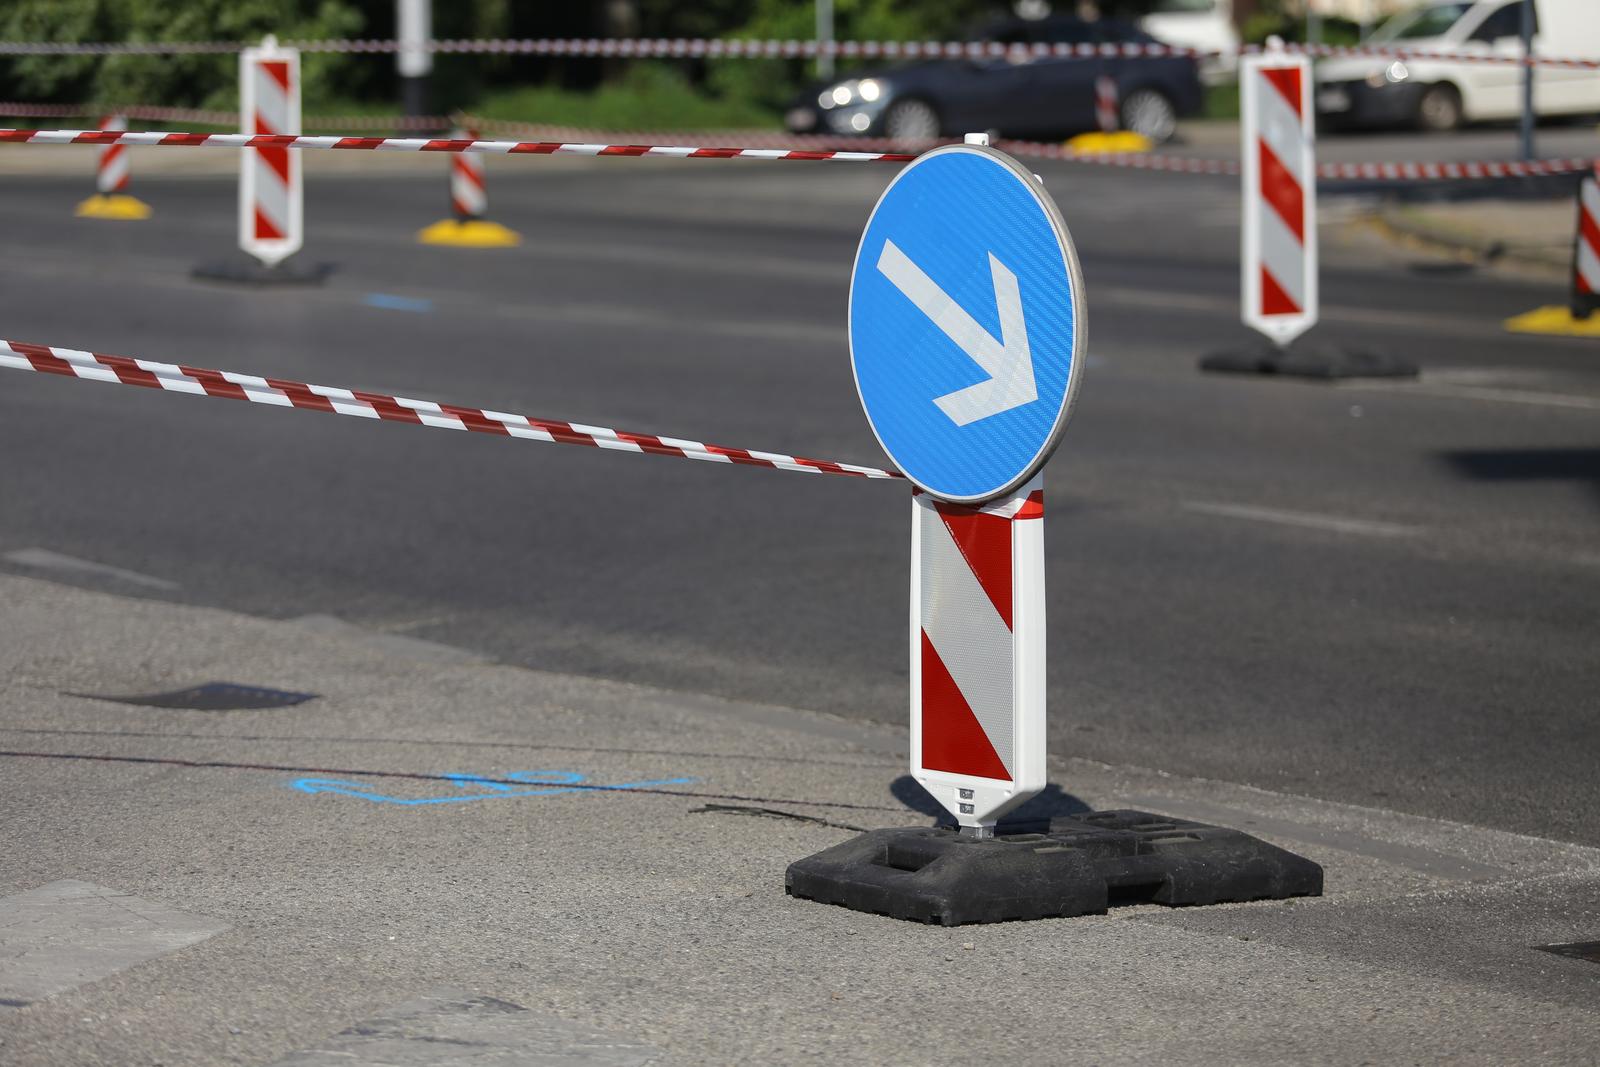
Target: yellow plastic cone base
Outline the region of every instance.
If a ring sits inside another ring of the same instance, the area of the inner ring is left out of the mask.
[[[1504,321],[1504,326],[1508,331],[1535,334],[1600,338],[1600,310],[1595,311],[1586,319],[1580,319],[1573,316],[1569,308],[1564,306],[1545,306]]]
[[[445,219],[426,227],[418,233],[419,243],[465,247],[507,247],[519,245],[522,239],[517,233],[497,223],[481,219],[469,220]]]
[[[1150,151],[1155,146],[1148,138],[1131,131],[1117,131],[1113,132],[1090,132],[1077,135],[1066,142],[1066,147],[1073,151],[1084,153],[1141,153]]]
[[[152,210],[148,205],[135,197],[124,194],[97,194],[79,203],[74,214],[79,217],[125,220],[141,220],[150,217]]]

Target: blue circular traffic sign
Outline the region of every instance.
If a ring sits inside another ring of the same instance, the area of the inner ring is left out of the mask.
[[[949,502],[977,503],[1015,491],[1041,468],[1058,443],[1076,393],[1086,333],[1081,272],[1069,233],[1055,206],[1034,177],[1016,161],[984,146],[951,145],[920,156],[895,178],[872,211],[857,253],[850,289],[849,338],[854,373],[864,411],[882,447],[913,483]]]

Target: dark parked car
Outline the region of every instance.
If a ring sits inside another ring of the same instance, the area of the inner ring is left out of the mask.
[[[842,80],[816,84],[795,101],[785,116],[790,132],[883,136],[912,141],[993,129],[1017,138],[1057,137],[1096,128],[1095,81],[1101,75],[1111,76],[1117,84],[1122,127],[1161,142],[1173,136],[1178,118],[1198,113],[1203,101],[1197,61],[1186,57],[1096,57],[1088,58],[933,60],[857,72]],[[1005,43],[1156,44],[1156,40],[1129,23],[1113,19],[1083,20],[1066,16],[1035,20],[1010,20],[989,27],[980,39]]]

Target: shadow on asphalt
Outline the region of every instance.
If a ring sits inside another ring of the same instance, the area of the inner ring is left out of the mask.
[[[1460,476],[1486,482],[1566,481],[1590,482],[1600,491],[1600,448],[1536,448],[1524,449],[1462,450],[1445,452],[1440,455]]]

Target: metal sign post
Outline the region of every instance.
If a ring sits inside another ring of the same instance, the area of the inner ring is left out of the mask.
[[[914,485],[910,606],[910,772],[959,825],[874,830],[789,866],[785,888],[792,895],[912,920],[953,924],[1104,912],[1114,887],[1142,886],[1153,902],[1193,904],[1321,892],[1320,867],[1243,834],[1138,812],[1075,814],[1019,810],[1047,784],[1042,469],[1059,442],[1080,385],[1086,339],[1083,275],[1065,222],[1037,176],[978,137],[919,156],[887,187],[867,223],[850,280],[849,341],[859,398],[878,442]]]
[[[903,171],[881,197],[862,238],[852,279],[849,328],[855,375],[864,410],[881,445],[922,492],[914,499],[911,635],[911,772],[964,828],[989,834],[998,819],[1045,786],[1044,626],[1041,469],[1060,440],[1080,378],[1085,328],[1081,272],[1067,227],[1036,177],[1009,157],[978,143],[931,151]]]
[[[270,269],[301,249],[303,241],[303,189],[300,151],[283,148],[242,148],[239,229],[240,247]],[[257,134],[299,134],[301,130],[300,69],[298,50],[279,47],[274,37],[268,35],[260,46],[244,50],[240,59],[242,132]]]
[[[1243,188],[1242,267],[1243,321],[1264,334],[1281,349],[1318,322],[1318,268],[1314,134],[1311,68],[1308,57],[1275,50],[1242,58],[1240,64]]]

